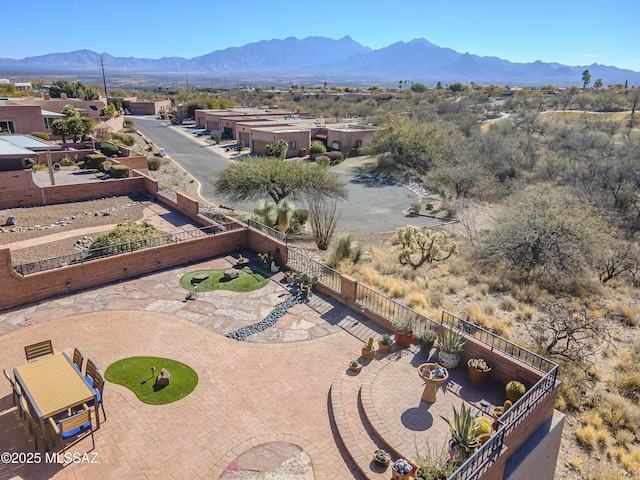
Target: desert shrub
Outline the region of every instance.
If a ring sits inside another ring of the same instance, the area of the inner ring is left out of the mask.
[[[597,432],[595,428],[591,425],[587,425],[581,427],[577,429],[575,433],[578,443],[589,450],[591,450],[595,447],[597,439]]]
[[[98,149],[102,154],[108,157],[116,155],[118,155],[119,151],[119,147],[116,145],[109,143],[101,143]]]
[[[506,295],[501,298],[500,304],[500,308],[505,311],[512,312],[510,311],[515,311],[517,308],[517,302],[514,298],[509,295]]]
[[[326,261],[327,265],[334,266],[346,259],[350,259],[355,264],[363,261],[367,261],[371,260],[371,253],[364,248],[360,243],[356,241],[354,235],[349,233],[344,233],[339,237],[337,247],[328,257]]]
[[[102,154],[88,154],[85,159],[85,167],[91,169],[100,169],[101,165],[105,161],[107,157]]]
[[[36,162],[32,167],[33,169],[37,171],[46,169],[47,167],[47,165],[43,163]]]
[[[523,287],[516,289],[514,293],[517,300],[521,302],[526,303],[530,305],[534,305],[540,302],[541,298],[541,293],[538,287],[532,284],[533,285],[526,285]]]
[[[73,158],[66,156],[65,155],[59,162],[61,166],[71,166],[75,165],[75,161]]]
[[[406,297],[404,303],[411,308],[422,307],[429,305],[430,301],[428,294],[423,291],[411,291]]]
[[[44,132],[34,132],[30,133],[30,135],[35,137],[40,138],[43,140],[48,141],[50,140],[50,135]]]
[[[93,253],[94,256],[101,256],[122,253],[148,247],[161,245],[163,242],[160,233],[156,227],[146,222],[139,223],[131,222],[128,222],[118,225],[112,230],[97,237],[91,244],[90,249],[104,249]]]
[[[625,446],[631,444],[635,441],[635,437],[634,433],[626,429],[619,429],[615,434],[615,439],[617,444],[621,446]]]
[[[330,159],[328,156],[324,155],[319,155],[321,156],[316,157],[315,162],[321,165],[329,165],[330,163]]]
[[[112,178],[128,178],[130,175],[130,169],[128,166],[124,165],[112,165],[110,169],[110,174]]]
[[[401,280],[394,277],[386,277],[384,280],[384,289],[387,295],[392,298],[399,299],[404,297],[406,284]]]
[[[344,155],[339,151],[331,151],[326,153],[326,155],[330,160],[331,165],[337,164],[342,162],[343,160],[344,162]]]
[[[620,377],[616,382],[616,386],[621,395],[637,405],[640,405],[640,372],[636,371],[634,372],[630,372],[620,376]]]
[[[113,132],[112,134],[111,132],[111,139],[113,140],[121,143],[128,146],[131,146],[135,144],[135,138],[130,135],[125,134],[117,132]]]
[[[162,166],[168,164],[170,161],[167,159],[160,157],[148,157],[147,160],[148,165],[148,169],[151,171],[155,171],[159,170]]]
[[[585,411],[582,415],[582,421],[583,425],[590,425],[598,429],[603,426],[604,422],[602,417],[597,410],[592,409]]]
[[[293,213],[292,218],[293,222],[294,222],[302,226],[303,225],[308,221],[309,217],[309,212],[307,209],[299,208],[301,209],[296,209]]]
[[[126,118],[124,121],[124,127],[129,128],[133,128],[134,126],[134,120],[131,118]]]
[[[313,140],[310,145],[309,150],[309,154],[323,154],[327,152],[326,147],[322,142],[317,140]]]
[[[422,209],[422,204],[419,202],[415,202],[411,204],[409,208],[409,213],[412,214],[416,215],[420,214],[420,213]]]

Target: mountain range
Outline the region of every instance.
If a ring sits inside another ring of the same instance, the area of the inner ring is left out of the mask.
[[[401,80],[430,84],[440,81],[445,84],[453,82],[505,85],[535,84],[581,85],[583,70],[589,69],[592,80],[602,79],[604,85],[627,82],[631,85],[640,85],[640,72],[597,64],[573,66],[538,61],[530,63],[516,63],[503,59],[457,52],[451,49],[437,46],[424,39],[416,39],[409,42],[400,42],[375,50],[362,45],[347,36],[338,40],[322,37],[293,38],[265,40],[238,47],[227,48],[189,59],[178,57],[166,57],[155,59],[111,56],[107,53],[100,54],[89,50],[81,50],[65,53],[54,53],[20,59],[0,58],[0,76],[28,74],[96,74],[100,72],[102,59],[107,76],[148,75],[196,75],[202,78],[243,77],[258,85],[261,79],[267,80],[303,77],[311,81],[332,81],[361,79],[363,83],[378,83],[396,85]]]

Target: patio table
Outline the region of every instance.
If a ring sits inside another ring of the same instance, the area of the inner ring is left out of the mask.
[[[40,424],[47,450],[50,442],[47,434],[46,423],[47,419],[57,414],[92,400],[97,404],[95,392],[91,388],[86,380],[73,366],[72,362],[66,354],[62,353],[31,363],[14,368],[15,377]],[[100,425],[99,415],[96,415],[98,429]]]

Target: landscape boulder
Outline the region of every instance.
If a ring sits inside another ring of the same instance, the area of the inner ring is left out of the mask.
[[[162,368],[160,375],[157,377],[156,382],[156,386],[161,387],[165,387],[169,385],[171,380],[171,376],[169,372],[164,368]]]

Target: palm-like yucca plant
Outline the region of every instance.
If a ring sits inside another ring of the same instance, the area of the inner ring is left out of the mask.
[[[277,228],[281,233],[286,233],[290,226],[293,215],[295,208],[291,203],[286,200],[281,200],[281,202],[277,204],[276,210],[277,220]]]
[[[454,414],[452,422],[449,418],[441,416],[442,419],[446,421],[450,429],[452,436],[452,445],[464,449],[467,455],[481,445],[478,434],[480,425],[476,420],[476,412],[462,404],[460,411],[453,407]]]
[[[463,349],[466,342],[463,341],[461,335],[453,331],[454,330],[445,329],[443,333],[439,335],[438,340],[438,345],[441,351],[452,354],[459,354]]]

